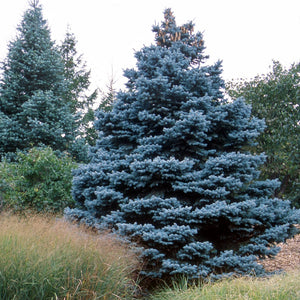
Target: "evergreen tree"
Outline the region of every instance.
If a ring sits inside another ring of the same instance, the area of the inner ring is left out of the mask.
[[[110,80],[108,85],[107,86],[107,91],[102,91],[102,97],[98,110],[102,110],[106,112],[108,112],[112,110],[114,102],[115,102],[116,98],[116,91],[114,86],[115,84],[113,77]]]
[[[54,150],[58,150],[62,151],[68,149],[74,138],[74,130],[75,122],[70,110],[70,105],[64,102],[62,97],[65,93],[66,89],[64,74],[64,67],[61,56],[50,37],[50,31],[42,15],[42,7],[38,5],[38,1],[32,1],[30,7],[25,13],[21,23],[17,28],[18,34],[15,40],[10,43],[8,55],[3,65],[3,76],[0,87],[0,156],[10,152],[14,153],[18,150],[25,150],[38,145],[46,145],[51,146]]]
[[[90,79],[91,71],[86,69],[86,64],[83,60],[82,55],[78,55],[76,47],[77,43],[76,39],[73,33],[72,34],[68,28],[65,38],[60,47],[60,52],[64,62],[64,74],[67,84],[67,88],[63,97],[66,103],[70,104],[72,113],[77,116],[77,121],[78,133],[81,138],[86,138],[88,142],[91,138],[89,136],[89,123],[94,120],[94,112],[92,107],[97,97],[98,93],[97,89],[88,95],[88,92],[91,84]]]
[[[98,110],[107,112],[112,110],[113,104],[116,99],[115,94],[116,96],[116,92],[114,86],[115,82],[114,82],[113,78],[111,78],[108,85],[106,87],[107,89],[103,91],[104,90],[99,91],[101,92],[100,104],[96,110],[90,112],[89,118],[90,122],[91,120],[95,121],[95,112],[96,111]],[[91,126],[87,127],[87,133],[86,137],[89,145],[94,146],[95,146],[98,136],[98,132],[94,126]]]
[[[156,45],[144,47],[136,53],[137,69],[126,70],[124,75],[128,78],[127,91],[117,93],[116,101],[111,112],[99,112],[95,126],[99,131],[99,138],[95,147],[91,149],[91,161],[74,172],[73,195],[78,205],[77,209],[66,209],[66,216],[98,229],[109,228],[141,246],[141,255],[145,260],[144,274],[153,278],[179,274],[185,274],[191,278],[218,277],[234,273],[243,274],[254,270],[256,274],[263,273],[263,269],[256,261],[257,257],[273,256],[279,251],[275,244],[292,236],[297,231],[293,225],[299,221],[299,212],[290,208],[290,202],[269,198],[279,183],[271,180],[259,181],[257,168],[264,162],[264,155],[254,155],[242,151],[243,147],[250,144],[264,128],[263,121],[251,116],[251,108],[240,99],[233,102],[227,102],[223,95],[224,83],[221,77],[221,61],[209,66],[205,65],[204,44],[201,32],[193,33],[194,27],[193,23],[177,26],[171,10],[166,9],[164,22],[154,27]]]

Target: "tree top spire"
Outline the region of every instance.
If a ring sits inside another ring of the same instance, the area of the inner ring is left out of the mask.
[[[194,26],[193,22],[189,22],[181,26],[177,26],[174,15],[171,9],[167,8],[164,12],[164,21],[161,22],[161,25],[155,25],[152,30],[155,34],[155,40],[157,45],[163,47],[170,47],[176,43],[180,42],[180,43],[185,45],[186,53],[189,56],[193,59],[196,59],[198,54],[202,53],[205,47],[204,46],[203,36],[201,32],[194,33]]]
[[[34,9],[38,7],[39,5],[39,0],[30,0],[29,5],[30,3],[30,7],[31,5]]]

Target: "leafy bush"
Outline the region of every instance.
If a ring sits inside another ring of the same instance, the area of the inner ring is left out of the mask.
[[[278,62],[274,61],[271,71],[268,74],[255,77],[249,81],[247,80],[234,81],[227,83],[227,93],[234,99],[244,97],[246,102],[252,105],[252,114],[258,118],[264,118],[267,126],[265,130],[256,140],[257,144],[251,149],[254,152],[264,152],[267,156],[266,162],[262,168],[261,179],[267,179],[279,178],[281,182],[280,188],[275,191],[275,197],[283,197],[291,201],[294,206],[300,208],[300,166],[299,143],[300,125],[299,127],[300,108],[299,104],[300,94],[300,63],[292,65],[289,69],[284,67]]]
[[[4,159],[0,166],[0,173],[1,181],[0,190],[2,193],[2,204],[7,207],[16,210],[32,209],[37,211],[52,212],[61,212],[67,206],[73,206],[73,201],[71,195],[72,169],[76,166],[72,161],[72,159],[65,154],[58,155],[49,147],[43,148],[33,148],[26,153],[19,152],[16,157],[16,162],[10,162]]]

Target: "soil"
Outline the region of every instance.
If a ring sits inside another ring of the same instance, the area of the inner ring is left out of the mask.
[[[286,241],[286,243],[281,243],[277,245],[281,248],[281,250],[274,259],[266,259],[260,262],[264,267],[265,267],[266,271],[276,271],[280,270],[287,271],[291,271],[300,268],[300,233],[293,238]]]

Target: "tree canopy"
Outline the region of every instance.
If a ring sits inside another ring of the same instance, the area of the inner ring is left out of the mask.
[[[280,188],[275,191],[275,195],[283,197],[292,201],[294,205],[300,207],[300,162],[299,158],[300,142],[299,138],[300,132],[300,64],[294,64],[289,68],[285,68],[278,62],[274,61],[271,71],[266,75],[258,76],[249,81],[243,80],[239,82],[231,82],[227,84],[227,93],[234,99],[243,96],[247,103],[251,104],[253,115],[259,118],[264,118],[267,126],[264,131],[257,139],[257,144],[251,150],[258,153],[264,152],[267,156],[266,162],[262,168],[262,178],[279,178],[281,182]]]

